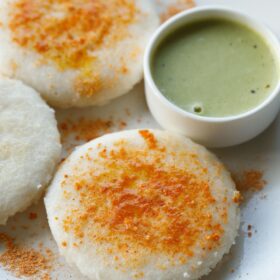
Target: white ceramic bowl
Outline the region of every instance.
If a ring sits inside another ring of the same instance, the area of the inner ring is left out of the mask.
[[[272,91],[270,95],[260,105],[249,111],[239,115],[227,117],[211,117],[199,116],[183,110],[168,100],[158,89],[153,79],[151,72],[151,59],[157,47],[166,36],[183,25],[196,20],[212,17],[228,19],[247,25],[261,35],[271,48],[280,69],[280,47],[279,42],[275,35],[265,26],[247,15],[231,9],[211,6],[205,6],[207,7],[197,8],[178,14],[166,22],[156,31],[147,48],[144,59],[144,72],[146,97],[148,105],[152,114],[159,124],[164,128],[171,131],[178,132],[191,138],[197,142],[209,147],[223,147],[235,145],[250,140],[259,134],[267,128],[275,118],[279,110],[280,104],[280,75],[277,86]]]

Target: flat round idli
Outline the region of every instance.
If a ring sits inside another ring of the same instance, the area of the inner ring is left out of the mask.
[[[142,77],[142,59],[145,46],[152,33],[159,24],[158,16],[150,0],[63,0],[59,1],[45,0],[0,0],[0,73],[23,81],[37,90],[50,105],[58,107],[85,106],[103,104],[116,97],[128,92]]]
[[[109,280],[143,279],[152,280],[197,279],[211,270],[229,250],[234,242],[239,225],[239,215],[237,199],[239,195],[229,174],[218,160],[204,148],[183,137],[166,132],[154,130],[134,130],[105,135],[76,149],[62,165],[53,180],[46,196],[45,201],[50,227],[61,253],[70,264],[76,265],[81,272],[90,279]]]
[[[5,224],[8,218],[17,212],[25,210],[30,204],[38,199],[49,182],[52,176],[57,163],[60,159],[61,146],[54,113],[41,98],[39,94],[19,81],[1,78],[0,81],[0,224]]]

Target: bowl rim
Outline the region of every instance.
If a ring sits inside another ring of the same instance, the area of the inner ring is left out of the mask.
[[[280,71],[280,43],[276,35],[264,24],[250,15],[235,9],[214,5],[205,5],[207,6],[193,8],[182,12],[172,17],[160,26],[156,31],[150,40],[146,48],[144,56],[144,78],[151,88],[153,94],[161,100],[164,104],[177,113],[185,117],[200,121],[212,123],[221,123],[239,120],[250,117],[263,109],[273,102],[280,94],[280,72],[277,84],[267,98],[257,106],[243,113],[235,115],[222,117],[216,117],[202,116],[186,111],[169,100],[164,96],[158,88],[152,76],[151,65],[151,58],[156,45],[162,34],[166,33],[168,34],[169,30],[179,21],[193,14],[197,14],[201,13],[201,15],[210,11],[215,12],[224,12],[224,18],[228,18],[230,15],[236,17],[236,21],[244,24],[243,20],[247,22],[248,26],[257,32],[266,39],[274,50],[273,56],[277,59],[277,63]],[[241,17],[243,21],[240,20]]]

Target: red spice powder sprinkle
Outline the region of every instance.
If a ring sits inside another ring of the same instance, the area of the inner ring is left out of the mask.
[[[253,227],[250,223],[247,227],[247,234],[249,238],[251,238],[253,234],[252,230],[253,228]]]
[[[51,280],[51,278],[49,274],[46,274],[42,276],[41,280]]]
[[[193,162],[196,172],[187,172],[187,168],[179,168],[173,163],[166,163],[167,151],[162,149],[151,132],[143,130],[141,134],[154,149],[152,150],[148,147],[139,150],[131,147],[126,141],[118,142],[113,149],[104,151],[104,147],[99,147],[102,154],[100,161],[94,160],[94,168],[89,168],[86,173],[84,169],[80,175],[78,165],[74,172],[65,179],[61,187],[68,191],[72,187],[75,193],[67,192],[65,198],[71,201],[74,197],[79,200],[79,206],[67,211],[63,221],[64,231],[73,233],[77,239],[89,238],[95,244],[99,244],[102,249],[104,244],[111,254],[122,255],[120,266],[127,260],[127,265],[132,266],[143,260],[143,254],[149,254],[153,252],[161,252],[172,258],[177,254],[184,254],[179,262],[185,263],[194,253],[193,249],[197,244],[206,250],[213,250],[219,243],[224,231],[222,226],[211,213],[215,200],[211,193],[208,180],[202,180],[198,174],[205,174],[204,168],[200,169],[196,162]],[[96,172],[98,163],[102,164],[102,172]],[[82,159],[89,158],[88,164],[93,164],[90,154]],[[195,160],[190,156],[186,163],[189,167],[190,160]],[[225,210],[221,208],[220,216],[224,215]]]
[[[139,133],[145,140],[147,143],[149,148],[151,149],[155,149],[157,146],[157,139],[156,141],[154,134],[152,133],[148,131],[150,130],[140,130]]]
[[[196,6],[194,1],[192,0],[178,0],[174,3],[173,1],[172,4],[168,6],[165,12],[161,14],[161,22],[163,22],[167,20],[171,17],[185,10],[192,8]]]
[[[244,171],[240,174],[232,174],[232,177],[235,182],[236,186],[237,189],[241,192],[251,191],[254,192],[260,191],[264,188],[267,183],[263,178],[263,171],[255,170],[251,169],[253,170],[246,170]]]
[[[113,124],[113,122],[109,120],[103,120],[99,119],[93,120],[82,118],[81,118],[77,120],[68,120],[63,122],[59,124],[59,129],[61,133],[61,140],[63,144],[66,141],[68,137],[72,135],[76,141],[83,141],[87,142],[96,138],[111,131]]]
[[[0,244],[5,244],[5,251],[0,256],[0,261],[1,265],[16,276],[19,277],[36,277],[36,279],[46,279],[44,280],[50,279],[51,261],[52,261],[51,257],[45,257],[42,253],[31,248],[27,248],[21,247],[15,244],[13,238],[4,233],[0,233]]]
[[[108,133],[118,130],[118,131],[126,129],[127,124],[124,120],[115,121],[111,120],[93,119],[80,118],[76,120],[66,120],[60,123],[59,126],[62,144],[68,149],[66,150],[72,150],[75,146],[81,142],[87,142]]]
[[[233,202],[239,204],[242,202],[243,198],[243,197],[239,191],[237,192],[236,192],[233,198]]]
[[[130,0],[79,0],[75,1],[71,0],[62,0],[58,1],[48,0],[15,0],[11,8],[12,12],[9,26],[12,31],[12,37],[14,42],[23,47],[34,51],[53,61],[62,69],[85,67],[95,59],[89,54],[106,46],[113,47],[115,43],[127,35],[127,26],[135,20],[137,10],[134,1]]]
[[[29,214],[29,218],[30,220],[34,220],[37,219],[37,213],[31,212]]]

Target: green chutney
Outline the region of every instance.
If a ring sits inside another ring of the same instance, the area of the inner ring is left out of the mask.
[[[214,18],[210,18],[185,25],[164,38],[155,51],[152,58],[152,74],[156,84],[163,95],[173,103],[185,110],[203,116],[218,117],[234,116],[249,111],[263,102],[277,85],[279,78],[279,69],[271,48],[262,36],[247,26],[229,20]]]

